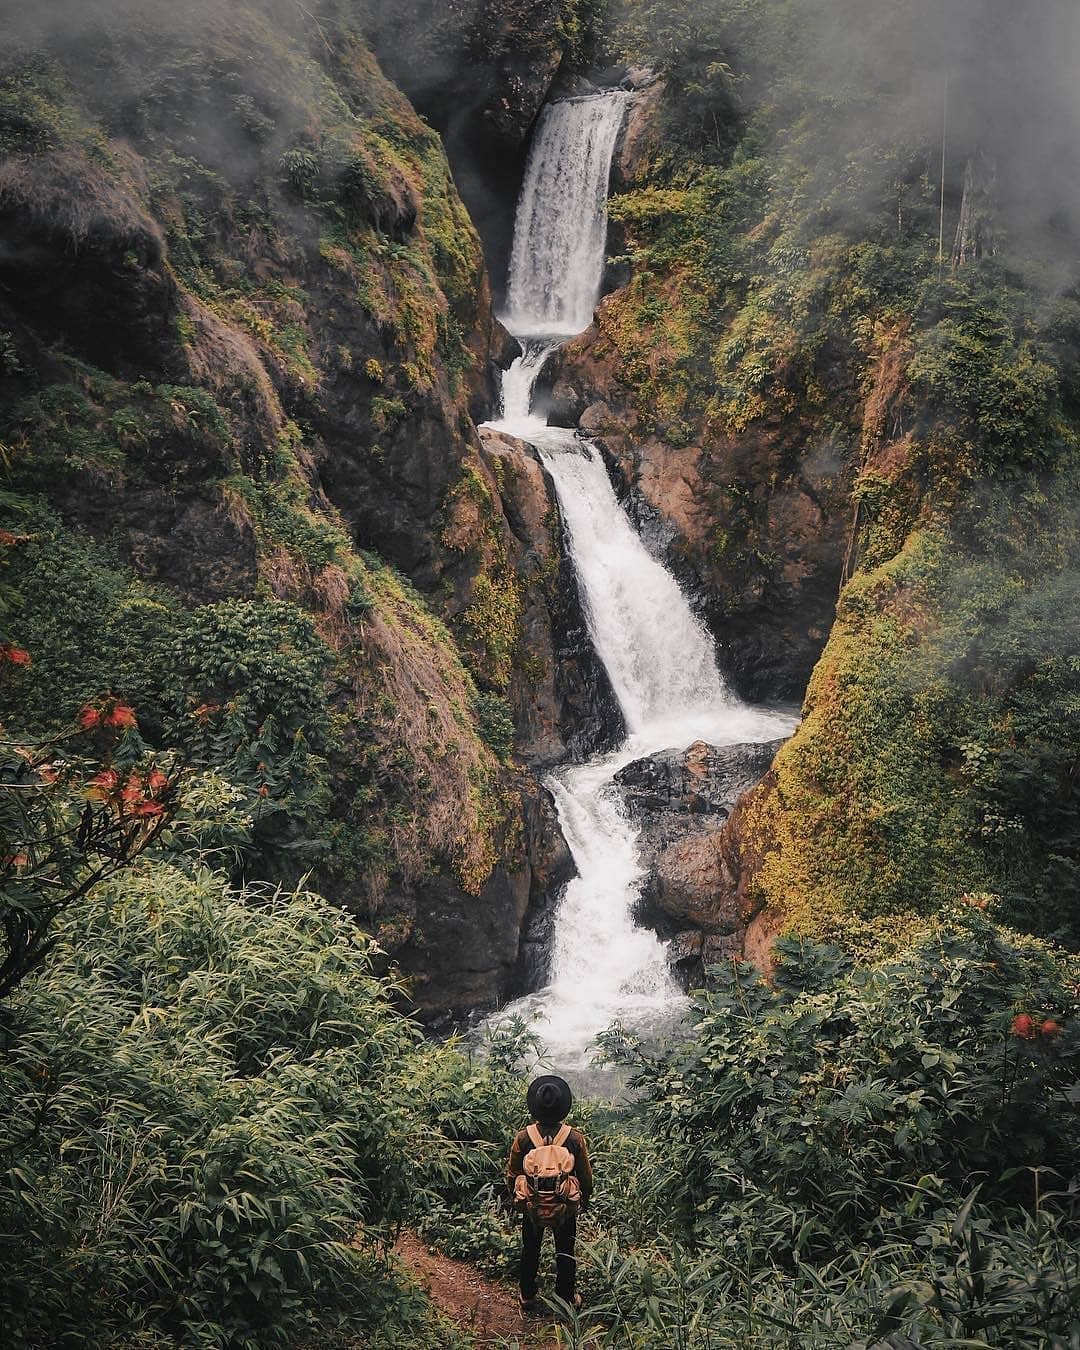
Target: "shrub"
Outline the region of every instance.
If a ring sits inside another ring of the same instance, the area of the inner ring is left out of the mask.
[[[209,872],[192,880],[159,863],[97,888],[91,908],[63,926],[62,939],[43,975],[18,993],[2,1026],[0,1302],[10,1345],[105,1344],[116,1333],[206,1345],[288,1346],[336,1327],[360,1333],[368,1322],[367,1303],[388,1275],[375,1239],[402,1213],[423,1126],[400,1079],[414,1043],[414,1031],[389,1007],[390,988],[371,974],[371,949],[348,918],[314,895],[252,890],[235,893]]]
[[[642,1093],[652,1145],[605,1149],[620,1171],[597,1191],[600,1236],[584,1259],[603,1291],[596,1312],[641,1346],[865,1346],[901,1329],[924,1345],[1064,1346],[1080,1312],[1073,1167],[1080,1127],[1069,1102],[1080,1066],[1076,962],[1031,939],[1015,939],[973,911],[887,965],[857,968],[837,949],[783,940],[774,984],[739,962],[715,971],[717,989],[695,995],[686,1039],[652,1053],[616,1029],[603,1038],[609,1056],[636,1069],[632,1084]],[[642,1232],[633,1217],[642,1210],[653,1215],[654,1232]],[[613,1332],[602,1344],[623,1344]]]

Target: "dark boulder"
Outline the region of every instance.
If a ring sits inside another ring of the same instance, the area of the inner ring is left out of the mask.
[[[689,833],[702,833],[715,830],[726,820],[738,798],[762,778],[783,741],[713,747],[700,740],[684,751],[666,751],[634,762],[620,770],[614,779],[622,792],[631,817],[640,828],[639,849],[644,865],[653,868],[663,850]]]
[[[522,782],[522,820],[524,828],[524,857],[517,871],[499,865],[477,897],[465,895],[455,881],[445,874],[425,881],[396,896],[393,917],[388,916],[388,932],[396,928],[406,939],[392,954],[398,966],[409,978],[413,1008],[432,1027],[449,1026],[494,1007],[522,991],[539,987],[546,979],[554,914],[562,890],[575,871],[550,792],[529,780]]]
[[[630,815],[639,828],[638,851],[647,873],[637,917],[669,942],[669,959],[675,972],[689,985],[703,982],[708,967],[740,952],[755,912],[748,898],[743,856],[746,842],[743,837],[744,803],[762,780],[783,740],[716,747],[697,741],[684,752],[668,751],[633,762],[615,776]]]

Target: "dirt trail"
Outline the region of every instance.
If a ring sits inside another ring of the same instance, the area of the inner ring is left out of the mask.
[[[409,1231],[402,1235],[395,1247],[397,1255],[428,1291],[434,1304],[480,1347],[517,1341],[530,1350],[558,1350],[567,1343],[557,1338],[550,1324],[533,1318],[526,1319],[520,1314],[516,1291],[486,1279],[473,1266],[440,1255],[430,1250],[415,1233]]]

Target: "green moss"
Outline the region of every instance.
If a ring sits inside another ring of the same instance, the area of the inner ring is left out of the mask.
[[[358,643],[346,655],[346,663],[366,709],[360,754],[352,753],[344,775],[357,786],[334,847],[354,875],[369,867],[363,879],[368,904],[375,910],[390,873],[416,877],[439,865],[450,864],[466,892],[478,893],[498,859],[516,854],[520,843],[507,830],[516,809],[503,784],[499,762],[505,730],[494,697],[478,694],[449,631],[404,577],[367,553],[353,565],[352,577],[364,589],[365,616],[379,635],[372,645]],[[397,697],[385,696],[389,685]]]
[[[471,645],[479,652],[480,673],[497,688],[506,689],[511,679],[520,641],[522,605],[521,583],[507,562],[475,578],[472,591],[472,601],[463,614],[462,625]]]
[[[129,385],[84,364],[67,359],[71,382],[51,384],[14,402],[0,417],[0,434],[11,451],[10,478],[16,487],[30,489],[54,486],[58,475],[77,480],[106,480],[118,485],[130,477],[137,481],[149,475],[178,482],[193,474],[203,476],[207,463],[220,464],[229,454],[230,427],[212,394],[203,388],[140,381]]]
[[[59,63],[40,53],[30,53],[12,46],[0,59],[0,155],[21,157],[41,154],[78,144],[95,159],[110,162],[105,135],[80,110],[64,72]]]
[[[1028,484],[1028,506],[999,489],[982,506],[1028,522],[1029,542],[1010,557],[959,550],[956,532],[939,528],[911,535],[894,559],[859,573],[844,593],[834,631],[808,691],[805,724],[777,761],[777,790],[755,806],[751,834],[771,850],[759,879],[761,894],[805,933],[859,940],[860,925],[888,924],[905,915],[929,917],[945,902],[976,892],[998,896],[998,916],[1031,931],[1075,942],[1080,934],[1077,837],[1080,804],[1068,769],[1080,740],[1080,673],[1052,616],[1070,611],[1080,598],[1080,553],[1071,506],[1073,484],[1057,484],[1053,503]]]
[[[311,489],[305,482],[295,475],[276,482],[263,482],[237,476],[223,483],[225,491],[240,498],[249,511],[255,528],[256,538],[264,553],[283,547],[303,560],[310,567],[315,569],[344,560],[350,549],[349,535],[343,525],[323,508],[315,509],[311,506]]]

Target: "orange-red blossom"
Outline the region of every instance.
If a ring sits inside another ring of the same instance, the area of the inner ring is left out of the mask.
[[[1063,1026],[1051,1017],[1038,1022],[1031,1016],[1027,1014],[1018,1014],[1012,1020],[1011,1026],[1012,1034],[1022,1039],[1033,1040],[1039,1037],[1046,1039],[1051,1039],[1061,1034]]]
[[[124,702],[114,699],[109,699],[99,704],[86,704],[77,715],[78,725],[85,730],[91,730],[100,726],[118,730],[136,728],[138,720],[134,708]]]
[[[164,815],[164,805],[157,799],[169,785],[170,780],[163,771],[155,767],[142,776],[133,770],[123,782],[117,770],[112,768],[102,770],[91,779],[88,788],[88,795],[99,800],[112,802],[120,807],[121,812],[140,819],[150,819]]]

